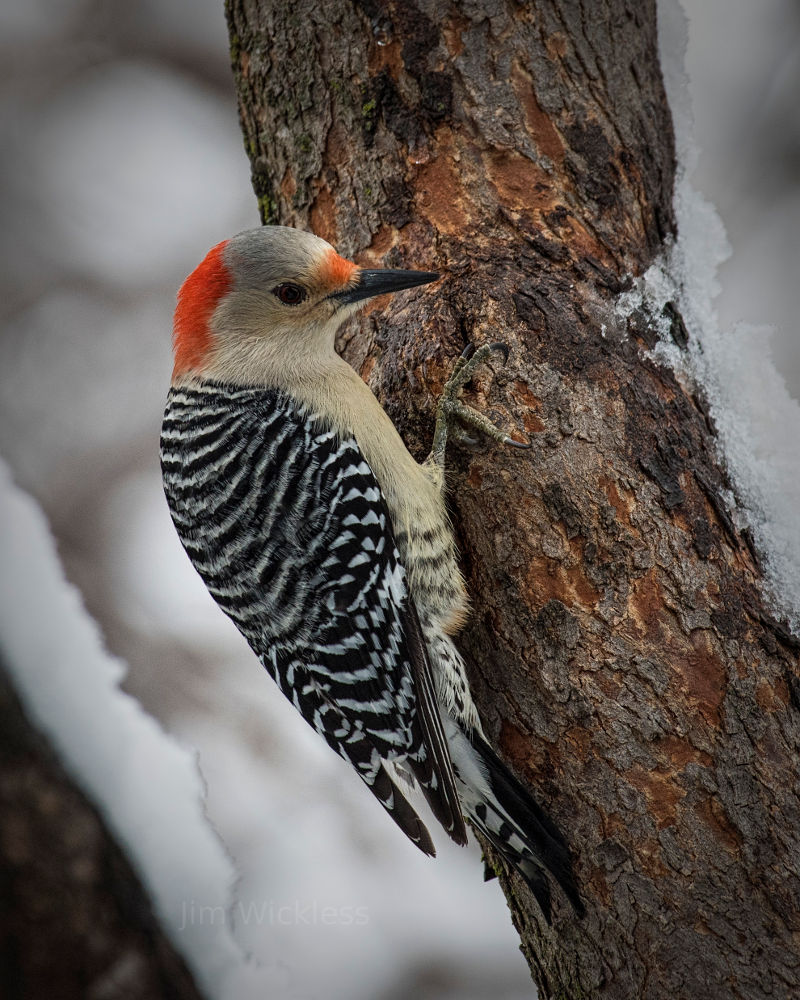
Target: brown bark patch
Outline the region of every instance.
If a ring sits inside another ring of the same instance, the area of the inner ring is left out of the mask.
[[[645,838],[638,847],[637,854],[640,867],[653,878],[663,878],[669,874],[668,867],[664,864],[662,848],[658,840],[651,838]]]
[[[601,594],[585,575],[580,564],[568,566],[554,558],[542,555],[533,558],[528,565],[526,586],[533,597],[532,606],[542,607],[552,600],[556,600],[568,607],[579,606],[585,609],[594,607],[599,602]]]
[[[404,67],[401,46],[398,41],[379,34],[369,49],[368,58],[368,67],[370,76],[374,76],[385,70],[395,81],[399,80]]]
[[[538,433],[546,430],[546,425],[539,415],[542,409],[541,400],[535,396],[526,382],[518,380],[513,383],[514,399],[527,409],[521,415],[524,428],[527,433]]]
[[[532,391],[527,383],[520,380],[516,380],[513,385],[514,395],[517,400],[529,408],[537,411],[541,410],[541,401]]]
[[[596,270],[598,264],[612,273],[618,267],[612,251],[593,235],[588,228],[584,225],[574,216],[570,216],[564,228],[564,235],[568,236],[569,243],[575,256],[580,255],[582,262],[592,270]]]
[[[681,770],[690,762],[700,764],[704,766],[710,766],[712,762],[711,756],[695,747],[688,742],[674,735],[665,735],[657,741],[658,748],[663,754],[676,772]]]
[[[538,740],[532,740],[509,720],[503,720],[499,738],[499,744],[506,758],[511,761],[519,772],[527,771],[540,780],[546,777],[553,777],[560,767],[561,755],[558,746]]]
[[[414,186],[416,190],[416,203],[421,215],[443,232],[453,235],[463,234],[470,218],[463,201],[463,184],[454,159],[451,136],[444,134],[440,136],[435,158],[420,167]]]
[[[442,32],[445,44],[451,57],[455,59],[463,53],[465,47],[462,35],[464,30],[470,27],[471,22],[466,18],[456,13],[442,28]]]
[[[739,856],[742,840],[741,835],[725,814],[724,809],[717,799],[709,797],[695,807],[698,815],[724,850],[733,856]]]
[[[660,639],[662,632],[662,622],[664,614],[664,597],[656,570],[652,569],[634,583],[628,605],[630,616],[644,637],[652,641]]]
[[[720,725],[720,709],[726,686],[726,667],[712,647],[709,639],[702,630],[695,630],[690,637],[691,651],[671,657],[675,672],[690,700],[696,705],[707,721],[716,727]]]
[[[325,154],[326,164],[330,167],[339,167],[347,164],[350,156],[350,151],[347,136],[339,121],[334,120],[325,140]]]
[[[598,672],[595,676],[595,683],[598,689],[601,690],[609,701],[615,701],[619,695],[623,687],[622,682],[611,674],[604,672]]]
[[[635,506],[635,498],[632,492],[626,490],[627,496],[622,497],[617,483],[601,475],[597,480],[598,486],[602,489],[611,505],[614,509],[620,522],[632,528],[631,514]]]
[[[281,182],[280,187],[281,193],[286,200],[289,201],[293,198],[297,190],[297,183],[289,167],[287,167]]]
[[[488,179],[496,190],[499,202],[508,209],[543,214],[552,210],[557,199],[553,192],[550,180],[545,171],[520,153],[510,150],[492,150],[482,158]]]
[[[562,744],[569,747],[568,756],[579,761],[584,762],[588,760],[592,752],[592,734],[585,728],[581,726],[573,726],[566,731],[563,736]]]
[[[516,62],[512,70],[511,81],[522,108],[528,133],[534,141],[538,150],[560,168],[564,159],[564,144],[552,121],[543,111],[538,102],[530,75]]]
[[[529,410],[522,414],[522,421],[525,432],[529,434],[539,433],[546,430],[546,426],[542,420]]]
[[[395,244],[397,240],[397,231],[389,225],[383,224],[373,236],[369,245],[355,257],[359,264],[380,262],[384,256]]]
[[[589,880],[602,905],[606,907],[611,904],[612,896],[608,881],[602,871],[596,869],[591,872]]]
[[[566,54],[568,47],[567,39],[560,31],[552,34],[546,39],[545,44],[546,49],[549,55],[554,62],[559,61]]]
[[[657,771],[647,771],[637,765],[626,773],[627,781],[645,795],[650,811],[659,829],[677,824],[677,806],[686,793],[675,785],[674,774]]]
[[[333,196],[327,187],[323,187],[317,195],[311,207],[310,214],[311,227],[314,233],[335,246],[338,236],[338,230],[336,220],[336,211]]]
[[[482,471],[478,463],[474,463],[471,467],[467,479],[467,483],[472,489],[477,491],[482,487],[483,477]]]
[[[755,694],[756,701],[764,712],[776,712],[785,708],[789,700],[788,684],[779,679],[774,685],[769,683],[765,678],[758,682]]]
[[[376,357],[373,355],[368,355],[360,369],[360,375],[365,382],[368,382],[371,374],[375,367],[376,363]]]

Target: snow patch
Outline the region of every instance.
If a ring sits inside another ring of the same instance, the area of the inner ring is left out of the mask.
[[[737,524],[749,526],[765,560],[767,589],[778,616],[787,618],[793,630],[800,632],[800,451],[800,404],[792,398],[773,361],[769,347],[773,331],[768,327],[738,324],[731,329],[721,329],[714,301],[719,294],[718,269],[731,253],[722,221],[713,206],[691,186],[691,176],[698,158],[692,137],[691,100],[683,62],[687,41],[686,18],[677,0],[660,0],[658,10],[662,68],[674,121],[679,162],[674,199],[678,230],[676,242],[617,303],[618,313],[624,317],[641,308],[662,336],[653,356],[704,388],[718,433],[720,450],[736,488],[736,497],[727,497]],[[669,339],[669,319],[662,314],[667,302],[675,302],[689,330],[688,350],[682,352]]]
[[[161,923],[191,967],[201,988],[216,1000],[244,1000],[288,994],[285,969],[260,967],[246,958],[229,932],[227,915],[235,876],[230,859],[205,818],[202,783],[193,756],[174,742],[132,697],[118,689],[126,668],[104,649],[98,630],[85,611],[78,592],[65,581],[44,516],[33,501],[14,486],[6,465],[0,460],[0,565],[0,649],[15,686],[35,724],[46,734],[75,780],[98,806],[145,883]],[[220,919],[191,920],[193,904],[210,908]]]

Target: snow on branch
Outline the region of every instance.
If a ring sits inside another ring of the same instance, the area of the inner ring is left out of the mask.
[[[193,756],[169,737],[135,699],[118,688],[126,667],[105,650],[97,627],[87,614],[77,590],[65,580],[46,519],[33,500],[14,486],[7,467],[0,459],[0,646],[12,680],[32,720],[45,733],[71,775],[98,807],[149,891],[157,917],[193,972],[202,990],[213,1000],[236,1000],[284,994],[281,971],[258,966],[246,958],[231,934],[227,915],[235,876],[231,861],[204,815],[202,782]],[[220,920],[186,921],[186,912],[198,901],[222,915]]]
[[[642,308],[662,335],[654,355],[682,376],[703,387],[717,431],[721,454],[737,494],[726,497],[734,524],[749,528],[764,559],[766,584],[777,618],[786,617],[793,630],[800,632],[800,406],[792,397],[770,354],[771,328],[741,324],[722,330],[714,302],[719,293],[718,268],[731,254],[723,223],[716,210],[690,183],[699,153],[694,138],[689,84],[684,65],[688,33],[686,17],[677,0],[660,0],[658,7],[661,63],[675,126],[678,160],[674,200],[678,237],[666,256],[652,265],[633,289],[619,297],[618,310],[622,316]],[[687,326],[689,337],[686,353],[669,338],[670,322],[663,309],[669,302],[676,304]]]

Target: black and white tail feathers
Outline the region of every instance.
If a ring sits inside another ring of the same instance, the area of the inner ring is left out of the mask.
[[[467,736],[452,722],[447,726],[449,742],[463,807],[474,825],[525,880],[536,898],[548,923],[551,919],[551,896],[547,872],[558,882],[579,917],[585,913],[572,870],[571,858],[564,839],[553,823],[478,732],[473,731]]]

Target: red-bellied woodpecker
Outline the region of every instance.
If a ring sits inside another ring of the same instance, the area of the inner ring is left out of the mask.
[[[516,443],[460,400],[461,389],[497,344],[468,350],[459,360],[439,404],[432,455],[422,466],[415,461],[367,385],[334,351],[335,330],[369,297],[432,282],[437,273],[363,269],[340,257],[328,243],[310,234],[278,226],[244,232],[213,248],[179,291],[174,330],[175,367],[162,430],[161,451],[164,486],[172,517],[185,549],[219,606],[235,623],[278,686],[313,727],[353,767],[407,836],[427,854],[435,853],[429,833],[398,784],[397,775],[412,776],[452,840],[466,843],[463,812],[529,884],[550,920],[549,870],[578,911],[582,911],[564,839],[487,743],[469,690],[464,664],[451,638],[465,619],[467,599],[444,501],[444,454],[449,420],[460,419],[507,443]]]

